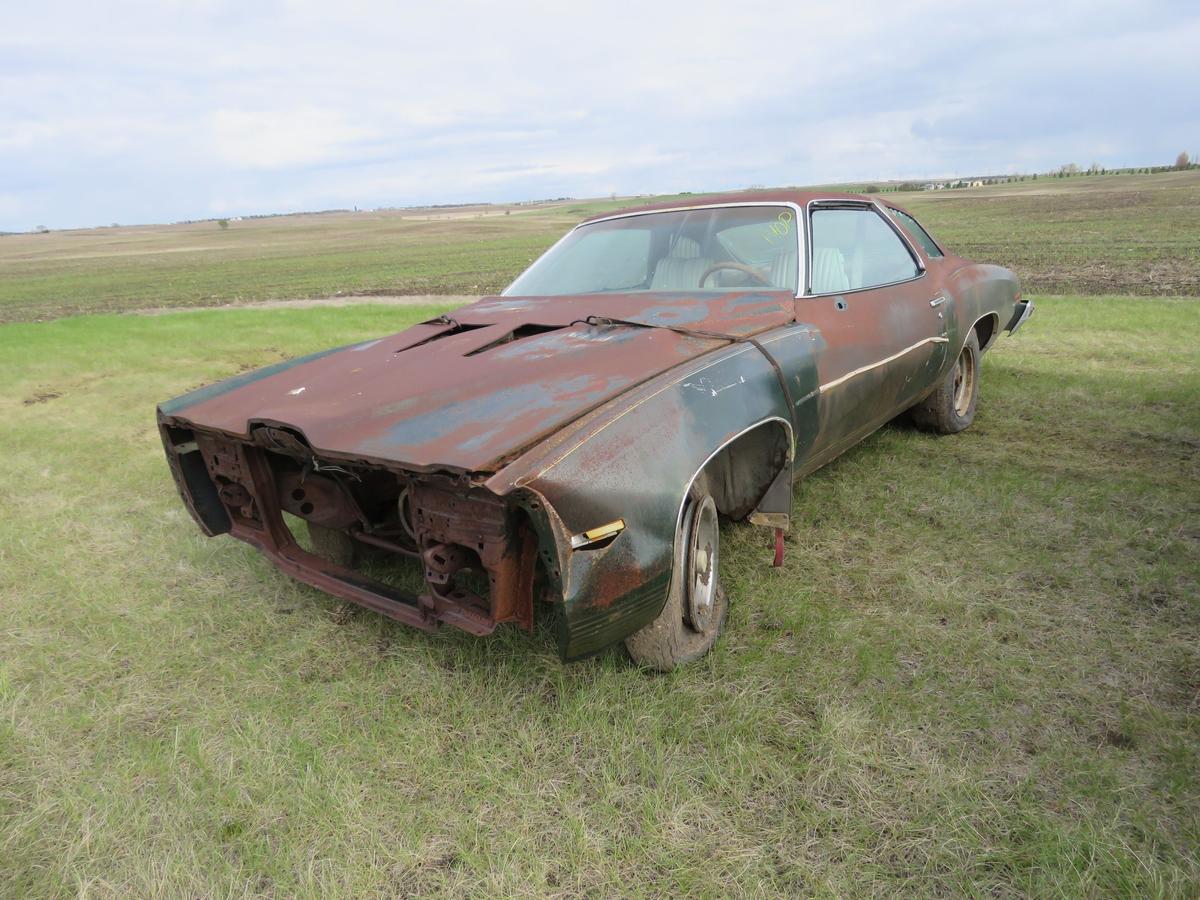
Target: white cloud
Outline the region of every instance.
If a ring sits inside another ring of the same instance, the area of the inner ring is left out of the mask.
[[[339,111],[312,107],[302,107],[297,109],[256,111],[219,109],[212,116],[212,137],[214,150],[224,162],[236,168],[285,168],[331,162],[349,157],[357,145],[377,136],[374,130],[350,124],[345,115]]]
[[[1072,159],[1118,164],[1159,161],[1198,141],[1191,47],[1200,44],[1200,14],[1187,4],[1019,0],[1007,6],[852,0],[833,5],[781,4],[773,0],[646,2],[396,4],[382,0],[142,3],[115,8],[79,1],[10,9],[0,36],[0,174],[19,207],[8,206],[0,227],[30,227],[24,215],[54,225],[193,216],[212,208],[232,214],[312,206],[375,205],[712,188],[1051,166]]]

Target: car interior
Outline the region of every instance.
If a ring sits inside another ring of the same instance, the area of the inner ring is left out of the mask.
[[[795,245],[794,240],[777,240],[772,244],[762,240],[755,242],[735,238],[731,233],[749,227],[764,228],[761,222],[753,226],[737,226],[708,236],[681,234],[674,236],[666,252],[654,265],[648,289],[658,291],[681,291],[697,289],[706,272],[723,263],[731,265],[718,268],[705,278],[703,287],[712,289],[755,288],[795,290],[797,273]]]
[[[698,290],[796,290],[798,277],[798,244],[793,209],[771,205],[728,208],[703,208],[619,219],[576,230],[511,285],[505,294],[530,296],[627,291],[694,292]]]

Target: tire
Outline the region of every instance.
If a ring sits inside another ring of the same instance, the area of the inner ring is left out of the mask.
[[[351,566],[355,559],[356,546],[352,538],[343,531],[319,525],[309,522],[307,524],[313,554],[340,566]]]
[[[972,330],[951,370],[946,377],[930,395],[911,409],[912,418],[918,426],[943,434],[953,434],[963,431],[973,423],[979,397],[981,352],[976,333]]]
[[[702,486],[693,489],[685,506],[680,533],[677,537],[675,565],[666,602],[657,618],[627,638],[625,644],[630,656],[638,665],[665,672],[704,656],[710,651],[724,628],[728,612],[728,600],[719,578],[719,525],[715,505],[707,489]]]

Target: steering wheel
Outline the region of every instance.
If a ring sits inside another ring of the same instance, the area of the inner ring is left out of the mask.
[[[764,286],[771,286],[771,282],[758,270],[749,265],[730,261],[715,263],[705,270],[699,280],[698,287],[703,288],[706,281],[713,273],[722,269],[732,269],[740,271],[751,276]]]

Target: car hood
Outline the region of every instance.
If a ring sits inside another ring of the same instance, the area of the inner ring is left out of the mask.
[[[388,337],[343,347],[247,373],[192,392],[160,406],[160,417],[246,437],[257,423],[286,426],[302,434],[315,453],[426,470],[494,471],[501,461],[544,438],[590,410],[657,374],[724,345],[726,341],[653,328],[588,324],[588,315],[746,337],[794,320],[793,298],[787,291],[748,293],[651,293],[583,295],[560,297],[491,297]]]

